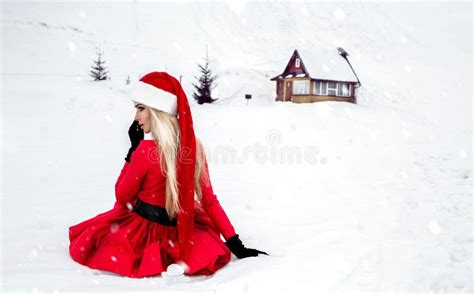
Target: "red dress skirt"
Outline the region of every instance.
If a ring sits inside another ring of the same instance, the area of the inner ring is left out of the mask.
[[[69,238],[70,242],[69,251],[72,258],[79,263],[93,269],[103,270],[134,278],[158,275],[166,270],[168,266],[177,260],[179,253],[178,232],[177,227],[162,225],[144,218],[126,207],[116,203],[114,208],[73,226],[69,227]],[[195,222],[192,240],[193,244],[189,259],[184,261],[188,267],[187,275],[211,275],[230,261],[231,253],[221,238],[215,226],[209,217],[198,204],[195,210]]]

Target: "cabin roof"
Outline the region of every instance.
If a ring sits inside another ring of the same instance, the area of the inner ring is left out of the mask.
[[[357,82],[357,78],[354,74],[346,60],[339,54],[337,48],[307,48],[305,49],[299,49],[294,51],[293,54],[298,54],[308,73],[312,79],[332,80],[336,81]],[[272,79],[272,80],[277,78],[286,74],[284,71],[283,73]],[[288,64],[283,67],[286,69]]]

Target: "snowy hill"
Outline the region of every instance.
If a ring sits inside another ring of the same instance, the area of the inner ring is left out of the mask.
[[[2,291],[45,292],[94,291],[223,292],[333,292],[372,291],[473,293],[472,273],[472,70],[472,4],[420,3],[271,3],[266,2],[134,3],[2,3]],[[127,129],[133,118],[133,106],[119,92],[127,75],[137,77],[152,70],[166,70],[182,80],[192,106],[195,129],[206,145],[214,189],[245,245],[267,251],[272,256],[235,260],[211,277],[194,277],[178,283],[159,277],[136,280],[88,269],[72,261],[68,254],[68,227],[113,207],[115,199],[113,187],[128,149]],[[339,102],[300,104],[274,102],[275,84],[268,79],[282,72],[294,49],[316,47],[344,47],[362,83],[357,105]],[[191,99],[193,75],[198,75],[196,63],[204,58],[206,44],[218,79],[217,97],[222,98],[216,105],[198,105]],[[98,44],[103,50],[113,79],[96,84],[87,77]],[[253,100],[246,106],[245,93],[253,93]]]

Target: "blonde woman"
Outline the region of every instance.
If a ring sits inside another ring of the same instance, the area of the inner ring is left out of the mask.
[[[136,109],[136,115],[129,131],[131,145],[115,187],[116,202],[114,208],[69,228],[70,255],[76,261],[91,268],[103,270],[134,278],[158,275],[167,270],[169,266],[174,265],[186,275],[210,275],[230,262],[231,252],[239,258],[250,257],[268,253],[244,246],[213,191],[210,179],[208,166],[202,143],[195,137],[190,108],[185,94],[180,84],[175,78],[164,72],[153,72],[144,76],[136,83],[130,97]],[[224,236],[225,242],[221,239],[220,235]]]

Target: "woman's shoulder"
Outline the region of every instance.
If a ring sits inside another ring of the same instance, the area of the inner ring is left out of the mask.
[[[141,154],[146,154],[153,151],[155,149],[156,143],[152,140],[141,140],[139,144],[134,152]]]
[[[137,157],[138,157],[142,158],[139,160],[154,163],[157,161],[158,156],[158,152],[156,146],[156,142],[153,140],[141,140],[139,144],[133,154],[137,153]]]
[[[150,146],[154,146],[156,144],[154,140],[143,140],[145,139],[141,140],[138,146],[137,145],[137,149],[140,148],[142,148]]]

